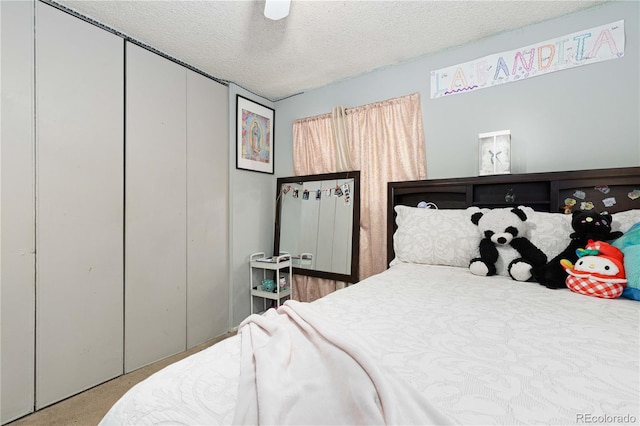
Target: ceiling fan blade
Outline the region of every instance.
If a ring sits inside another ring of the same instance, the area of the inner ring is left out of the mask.
[[[265,17],[274,20],[279,20],[288,16],[291,2],[291,0],[265,0],[265,4],[264,13]]]

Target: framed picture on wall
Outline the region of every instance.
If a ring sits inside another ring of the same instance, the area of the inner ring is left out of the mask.
[[[273,109],[252,101],[237,94],[236,127],[237,148],[236,157],[236,168],[246,170],[270,174],[274,174],[274,129],[275,113]]]
[[[479,134],[479,175],[507,174],[511,172],[511,137],[510,130],[504,130],[493,132]]]

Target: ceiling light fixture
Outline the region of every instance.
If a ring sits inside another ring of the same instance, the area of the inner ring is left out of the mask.
[[[288,16],[291,2],[291,0],[265,0],[264,16],[272,20],[279,20],[284,18]]]

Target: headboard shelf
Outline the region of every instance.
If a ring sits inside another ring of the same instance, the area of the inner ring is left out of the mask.
[[[388,182],[387,231],[387,259],[389,263],[393,258],[393,234],[396,228],[394,207],[398,205],[415,206],[421,201],[435,203],[440,209],[462,209],[472,206],[492,208],[526,205],[538,211],[565,212],[566,201],[575,202],[574,209],[592,208],[600,212],[605,211],[612,213],[632,209],[640,209],[640,198],[632,198],[632,191],[640,190],[640,167],[627,167],[625,168],[583,170],[556,172],[501,175],[399,182]]]
[[[541,202],[536,200],[520,199],[519,201],[511,202],[475,202],[471,205],[481,208],[498,208],[509,207],[517,205],[525,205],[530,207],[538,211],[550,211],[550,202]],[[467,206],[461,207],[466,208]]]
[[[536,205],[541,209],[548,211],[549,207],[550,191],[550,183],[543,181],[531,182],[500,183],[492,184],[481,184],[473,185],[472,201],[472,205],[481,206],[506,206],[516,204]]]

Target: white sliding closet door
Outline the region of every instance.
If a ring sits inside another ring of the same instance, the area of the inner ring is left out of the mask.
[[[187,205],[188,216],[187,229],[188,234],[187,251],[187,348],[192,347],[225,333],[228,329],[229,316],[228,225],[228,88],[188,69],[187,74]]]
[[[186,68],[133,44],[126,43],[126,167],[125,233],[125,371],[128,372],[186,349],[186,93]]]
[[[40,408],[122,374],[123,368],[123,154],[124,82],[123,39],[40,2],[36,2],[36,168],[37,192],[36,225],[36,408]]]
[[[0,407],[2,424],[33,411],[34,405],[35,278],[34,269],[34,187],[33,84],[33,6],[31,2],[17,1],[1,1],[1,38],[2,88],[0,153],[1,186],[1,256],[0,260],[1,300],[1,326]]]

